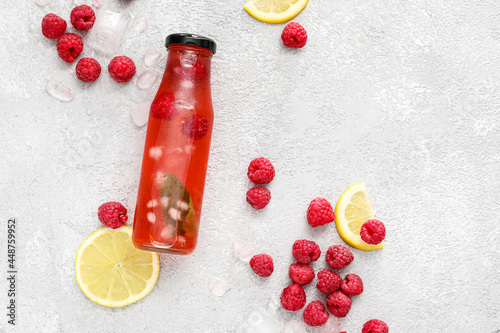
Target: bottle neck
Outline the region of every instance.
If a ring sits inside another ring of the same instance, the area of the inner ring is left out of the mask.
[[[211,59],[213,55],[212,51],[204,48],[178,44],[168,46],[168,55],[165,73],[165,77],[170,81],[176,81],[185,87],[192,87],[198,89],[204,87],[209,87],[210,85]]]

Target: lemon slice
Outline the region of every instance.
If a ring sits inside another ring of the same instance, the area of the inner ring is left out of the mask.
[[[247,12],[257,20],[268,23],[282,23],[290,20],[297,16],[306,6],[309,0],[251,0],[243,7]]]
[[[383,242],[376,245],[372,245],[365,242],[361,239],[360,232],[361,225],[367,221],[367,220],[375,218],[373,207],[366,192],[364,182],[359,182],[348,188],[341,196],[337,203],[335,210],[335,217],[337,230],[342,239],[348,244],[353,247],[360,250],[369,251],[376,250],[384,247],[386,245]]]
[[[159,258],[157,253],[139,250],[134,247],[131,237],[133,228],[123,226],[117,229],[113,229],[105,227],[98,230],[88,237],[81,245],[76,254],[75,267],[76,280],[80,288],[89,299],[101,305],[109,307],[121,307],[135,302],[146,296],[153,288],[157,280],[159,272]]]

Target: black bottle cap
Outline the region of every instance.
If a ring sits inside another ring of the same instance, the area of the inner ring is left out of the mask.
[[[216,43],[211,39],[200,35],[185,33],[174,33],[176,34],[171,34],[166,37],[165,47],[166,45],[167,49],[169,45],[176,44],[180,44],[200,47],[205,48],[211,50],[215,55],[216,49]]]

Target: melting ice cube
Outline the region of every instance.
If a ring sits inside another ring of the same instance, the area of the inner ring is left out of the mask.
[[[62,80],[53,77],[49,79],[45,88],[48,94],[55,98],[64,102],[68,102],[72,100],[74,96],[74,92],[72,88],[68,84]]]
[[[331,315],[330,314],[328,321],[323,326],[319,327],[318,332],[319,333],[339,333],[341,328],[341,323],[339,319]]]
[[[145,15],[139,14],[134,17],[131,26],[132,24],[132,34],[133,36],[137,36],[143,34],[147,29],[149,25],[148,19]]]
[[[148,121],[149,111],[150,107],[150,103],[142,103],[144,104],[133,105],[130,111],[132,117],[136,125],[140,127],[144,126]]]
[[[211,292],[216,296],[220,297],[224,295],[230,289],[229,286],[228,282],[224,279],[220,278],[212,278],[209,283],[209,287]]]
[[[138,88],[143,90],[150,89],[158,79],[158,74],[153,70],[145,70],[138,78],[136,84]]]
[[[195,52],[189,51],[185,51],[181,54],[180,58],[180,62],[183,67],[192,67],[196,64],[197,60],[197,55]]]
[[[112,10],[106,7],[102,7],[97,13],[94,25],[87,36],[85,41],[85,45],[88,46],[96,52],[101,53],[105,55],[112,56],[116,55],[121,47],[121,44],[125,36],[129,31],[131,23],[131,15],[124,11],[120,12]]]
[[[251,243],[242,241],[240,240],[236,240],[233,242],[233,246],[234,256],[245,262],[249,262],[255,252],[254,248]]]
[[[294,319],[290,319],[292,320],[288,320],[285,324],[284,333],[306,333],[306,326],[305,322],[296,320]]]
[[[161,148],[159,147],[151,147],[149,151],[149,157],[150,157],[155,160],[159,160],[161,157],[163,153]]]
[[[158,49],[154,48],[150,48],[146,50],[144,56],[144,61],[147,67],[154,65],[157,62],[161,55],[161,51]]]
[[[275,333],[280,332],[281,326],[277,319],[267,314],[264,309],[259,308],[253,311],[248,317],[247,322],[252,328],[256,329],[260,333]]]

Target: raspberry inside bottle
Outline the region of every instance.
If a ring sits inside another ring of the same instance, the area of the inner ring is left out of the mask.
[[[190,34],[172,34],[165,39],[168,52],[167,65],[158,91],[151,105],[148,124],[132,237],[135,247],[145,250],[177,254],[189,254],[195,249],[197,242],[205,180],[213,123],[213,113],[210,82],[210,73],[211,59],[216,49],[215,41],[202,36]]]

